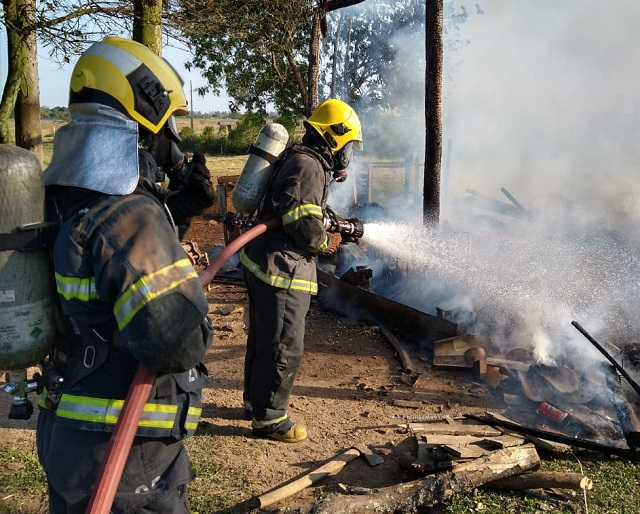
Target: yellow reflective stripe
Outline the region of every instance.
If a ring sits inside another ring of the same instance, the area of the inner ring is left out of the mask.
[[[57,272],[56,271],[55,276],[57,288],[57,292],[66,300],[71,300],[90,301],[98,298],[95,281],[95,277],[77,278],[79,277],[66,277]]]
[[[322,218],[323,214],[322,209],[320,206],[313,204],[303,204],[293,209],[282,215],[282,222],[283,226],[287,225],[300,219],[306,216],[316,216]]]
[[[240,261],[247,269],[259,279],[271,286],[286,289],[290,289],[305,292],[312,294],[317,294],[318,288],[317,283],[311,281],[286,277],[282,277],[274,275],[270,275],[263,272],[258,264],[252,261],[246,254],[243,249],[240,254]]]
[[[190,407],[187,413],[187,417],[185,421],[185,428],[189,431],[193,431],[197,430],[198,422],[202,412],[202,408]]]
[[[63,394],[56,410],[56,415],[73,420],[115,425],[124,405],[124,400],[105,399],[82,396]],[[170,429],[174,426],[178,409],[177,405],[169,405],[150,403],[146,403],[138,426],[151,428]]]
[[[152,300],[190,280],[199,277],[186,257],[147,276],[142,277],[128,288],[116,302],[114,306],[114,314],[118,322],[118,329],[123,330],[139,310]],[[184,269],[188,269],[186,275]]]
[[[331,239],[328,233],[326,236],[325,240],[318,248],[318,252],[322,252],[329,248]]]
[[[287,419],[289,415],[285,415],[279,418],[272,420],[256,421],[258,420],[253,419],[252,422],[252,428],[256,428],[258,429],[267,427],[281,422]]]

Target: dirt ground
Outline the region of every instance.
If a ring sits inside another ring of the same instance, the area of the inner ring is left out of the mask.
[[[318,495],[340,490],[339,484],[370,488],[386,486],[417,478],[402,468],[397,459],[403,454],[415,451],[415,441],[406,429],[398,426],[407,421],[425,421],[433,416],[456,416],[460,413],[505,407],[485,386],[472,381],[469,372],[434,371],[413,346],[406,347],[420,378],[412,385],[403,380],[403,368],[391,345],[377,327],[351,320],[324,308],[319,299],[314,298],[307,319],[304,357],[292,395],[289,414],[292,419],[307,426],[309,437],[304,443],[290,444],[256,439],[251,436],[250,423],[242,418],[242,375],[245,341],[243,315],[247,298],[242,282],[227,279],[223,269],[207,293],[211,316],[216,330],[214,343],[207,357],[211,385],[205,390],[201,431],[241,439],[242,444],[250,447],[238,453],[238,441],[230,442],[225,460],[247,465],[249,481],[255,494],[259,495],[322,464],[353,444],[364,443],[384,458],[383,464],[371,468],[362,457],[346,465],[336,476],[328,477],[299,493],[265,510],[285,512],[308,512]],[[195,220],[185,239],[197,242],[202,253],[223,244],[222,225],[214,219]],[[421,402],[419,408],[399,407],[393,403],[398,400]],[[243,511],[238,505],[234,513]]]

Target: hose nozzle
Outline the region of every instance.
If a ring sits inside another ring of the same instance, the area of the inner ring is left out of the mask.
[[[345,219],[330,216],[323,219],[324,225],[327,232],[334,233],[339,233],[344,236],[358,240],[364,236],[364,227],[361,221],[357,218]]]

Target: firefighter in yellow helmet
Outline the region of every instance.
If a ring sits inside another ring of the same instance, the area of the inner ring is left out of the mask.
[[[344,179],[354,148],[362,150],[361,126],[356,112],[346,103],[337,99],[328,99],[321,104],[304,123],[306,130],[301,143],[288,150],[267,191],[258,214],[259,222],[280,217],[283,226],[268,232],[249,242],[240,253],[249,300],[249,327],[245,361],[243,398],[246,417],[251,420],[253,435],[288,442],[299,442],[307,437],[306,427],[289,419],[287,411],[290,395],[303,356],[305,321],[311,298],[318,290],[316,275],[316,255],[332,255],[342,240],[339,233],[327,233],[323,221],[326,212],[329,187],[332,181]]]
[[[48,207],[61,224],[52,249],[60,321],[52,355],[44,369],[46,387],[41,396],[37,432],[37,451],[48,480],[50,513],[84,513],[134,373],[140,363],[158,375],[142,414],[111,512],[189,513],[186,485],[195,478],[182,442],[195,432],[201,411],[201,390],[207,379],[202,361],[213,335],[207,314],[208,306],[197,275],[181,246],[174,219],[184,223],[212,202],[212,188],[203,157],[185,164],[172,116],[186,113],[187,106],[180,78],[169,64],[143,45],[113,36],[90,46],[78,60],[71,77],[69,110],[73,121],[56,131],[53,160],[44,173]],[[157,186],[155,179],[159,168],[171,176],[170,191]]]

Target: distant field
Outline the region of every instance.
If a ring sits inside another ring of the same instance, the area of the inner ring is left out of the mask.
[[[236,120],[211,118],[195,118],[192,120],[187,117],[177,117],[177,121],[178,131],[183,128],[192,126],[196,134],[200,134],[205,128],[211,126],[217,128],[228,126],[234,126],[237,122]],[[51,160],[53,149],[53,140],[56,130],[68,122],[65,121],[42,120],[41,127],[43,137],[44,153],[44,166],[46,167]],[[234,158],[230,158],[220,157],[224,161],[220,168],[232,170],[228,173],[220,173],[221,175],[238,173],[237,168],[241,170],[244,163],[244,156],[241,165],[234,164]],[[10,133],[13,133],[13,120],[10,120]]]

